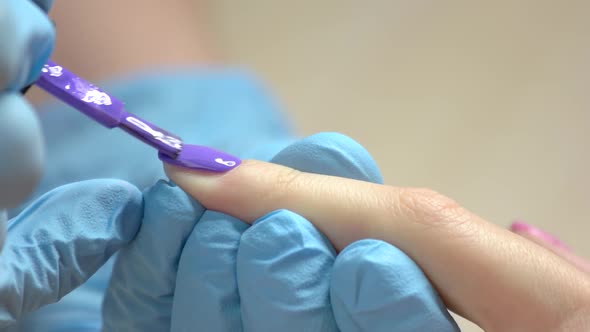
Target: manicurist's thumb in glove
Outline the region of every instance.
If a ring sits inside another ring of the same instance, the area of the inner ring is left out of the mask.
[[[221,174],[183,169],[169,165],[165,166],[168,176],[177,184],[209,210],[219,211],[249,223],[257,223],[273,217],[279,210],[288,210],[309,221],[324,234],[338,252],[346,252],[350,245],[362,239],[375,239],[391,244],[404,252],[420,266],[439,293],[447,307],[489,331],[583,331],[590,329],[590,279],[586,273],[561,257],[523,237],[483,220],[454,201],[432,190],[391,186],[327,175],[266,162],[247,160],[230,172]],[[359,299],[366,292],[373,292],[382,284],[374,283],[359,291]],[[332,279],[344,278],[343,271],[335,270]]]
[[[10,221],[6,243],[0,255],[0,330],[5,331],[13,326],[17,320],[46,305],[60,301],[66,295],[88,280],[113,254],[133,240],[141,225],[143,214],[143,202],[141,192],[134,186],[125,181],[115,180],[91,180],[65,185],[50,191],[33,202],[22,212]],[[66,327],[76,321],[85,321],[77,327],[86,329],[100,329],[100,323],[93,319],[93,313],[80,302],[76,311],[62,311],[61,316],[47,317],[43,323],[43,331],[49,330],[48,326],[52,326],[55,320],[63,320],[60,331],[68,330]]]

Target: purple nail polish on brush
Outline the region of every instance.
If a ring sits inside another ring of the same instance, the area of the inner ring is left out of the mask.
[[[237,167],[240,163],[239,159],[230,155],[202,146],[184,144],[181,138],[158,127],[126,111],[122,102],[90,83],[80,78],[61,66],[50,61],[44,66],[40,78],[35,84],[67,104],[108,128],[118,127],[147,144],[157,149],[161,160],[168,163],[189,168],[202,169],[217,172],[225,172]]]

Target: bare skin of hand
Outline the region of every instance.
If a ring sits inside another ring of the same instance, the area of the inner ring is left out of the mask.
[[[401,249],[419,264],[437,289],[448,308],[474,322],[487,331],[498,332],[520,331],[590,331],[590,279],[583,261],[569,253],[553,249],[550,245],[530,235],[521,236],[484,220],[443,195],[428,189],[394,187],[329,176],[300,172],[286,167],[258,161],[245,161],[241,166],[225,174],[217,174],[187,170],[166,165],[166,172],[173,181],[209,209],[226,213],[247,222],[253,222],[266,214],[279,209],[288,209],[305,217],[327,236],[338,251],[355,241],[368,238],[384,240]]]

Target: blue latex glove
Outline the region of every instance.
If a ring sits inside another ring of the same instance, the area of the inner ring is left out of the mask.
[[[258,150],[250,148],[266,145],[270,142],[282,147],[293,137],[290,127],[277,106],[258,82],[245,72],[230,69],[209,71],[187,69],[180,72],[154,72],[148,75],[132,76],[113,84],[105,83],[98,84],[126,102],[127,109],[179,135],[187,142],[212,146],[243,157],[264,159],[264,149]],[[52,189],[71,182],[99,178],[118,178],[129,182],[143,190],[166,177],[154,149],[148,147],[118,130],[107,130],[79,113],[57,102],[42,107],[39,115],[46,141],[46,163],[43,177],[33,199]],[[59,303],[46,306],[19,321],[18,331],[78,331],[101,325],[101,306],[104,292],[111,274],[112,264],[111,259],[87,282],[63,298]],[[9,212],[14,216],[32,203],[28,202]],[[228,139],[230,133],[234,139]]]
[[[36,4],[28,0],[2,0],[0,4],[0,131],[2,135],[0,142],[0,154],[2,158],[0,165],[0,210],[14,207],[28,196],[37,183],[41,173],[43,153],[40,127],[32,108],[24,99],[20,93],[20,89],[29,84],[36,78],[53,47],[54,35],[54,28],[42,9],[48,9],[51,1],[37,1]],[[0,221],[3,235],[5,216],[4,212],[0,212]]]
[[[43,305],[55,302],[84,282],[100,267],[107,261],[112,254],[133,239],[137,232],[141,223],[143,210],[141,193],[137,188],[125,182],[117,180],[93,180],[66,185],[50,192],[36,201],[27,209],[11,221],[5,246],[0,256],[0,329],[5,332],[15,320]],[[84,320],[86,327],[98,328],[96,320],[86,320],[86,315],[74,319]]]
[[[276,211],[255,222],[251,227],[231,217],[195,206],[179,188],[160,183],[147,192],[145,222],[135,241],[119,253],[104,304],[105,330],[146,331],[242,331],[454,331],[458,328],[421,270],[404,254],[389,244],[374,240],[366,240],[353,243],[337,256],[328,241],[304,218],[288,211]],[[319,134],[290,145],[275,156],[272,161],[304,171],[378,182],[382,181],[378,169],[366,151],[352,140],[338,134]],[[276,154],[276,146],[267,150],[267,158]]]

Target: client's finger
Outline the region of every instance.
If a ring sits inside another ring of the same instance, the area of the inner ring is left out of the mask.
[[[256,161],[246,161],[240,166],[228,173],[218,174],[193,171],[167,166],[166,171],[175,182],[209,209],[220,211],[250,222],[274,210],[288,209],[306,218],[328,237],[338,250],[359,239],[372,238],[386,241],[401,249],[420,265],[438,289],[447,305],[452,309],[490,331],[513,329],[528,330],[547,330],[570,318],[571,313],[579,311],[590,305],[590,280],[580,271],[563,263],[561,259],[517,235],[483,220],[467,211],[453,201],[430,190],[391,187],[354,180],[301,172],[287,167]]]

